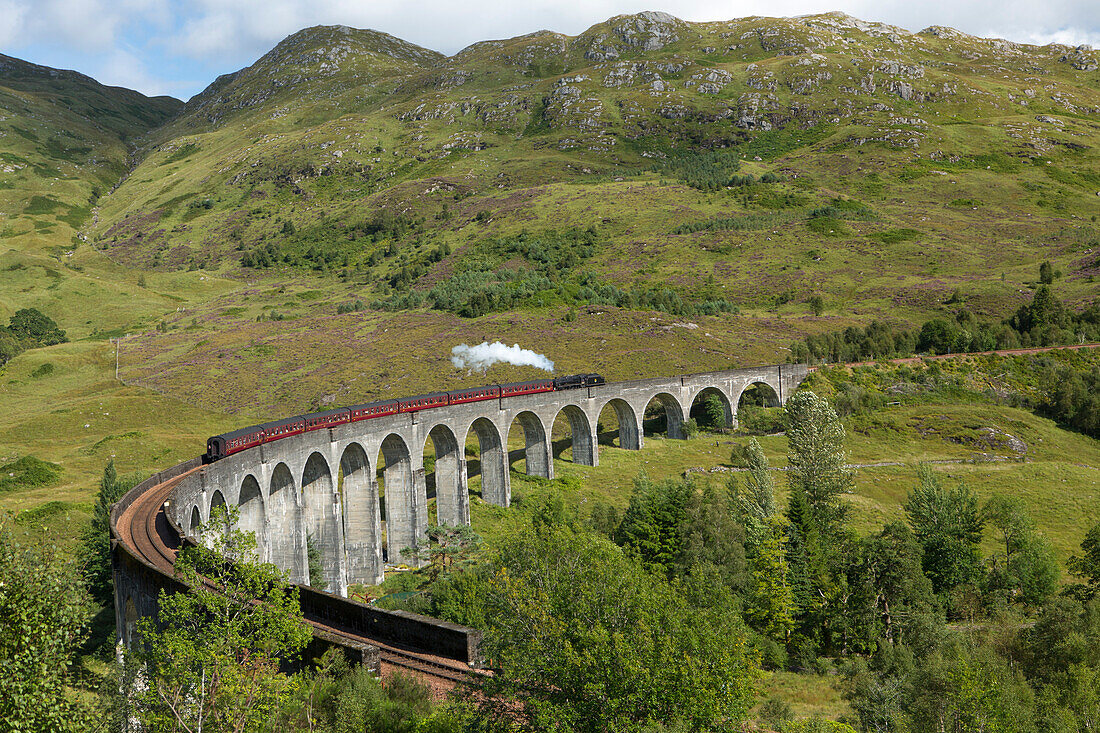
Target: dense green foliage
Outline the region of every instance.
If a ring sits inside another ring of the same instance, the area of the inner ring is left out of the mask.
[[[1042,369],[1042,379],[1046,387],[1046,396],[1042,407],[1062,422],[1090,435],[1100,435],[1100,368],[1082,369],[1054,362],[1047,362]]]
[[[675,176],[691,187],[705,191],[713,191],[733,185],[745,185],[751,182],[746,177],[735,175],[740,168],[740,151],[726,149],[712,150],[697,150],[675,149],[668,152],[661,162],[653,166],[653,170]]]
[[[752,700],[756,667],[734,599],[710,583],[680,585],[646,571],[643,566],[610,542],[562,523],[538,525],[503,542],[492,555],[487,589],[489,614],[484,649],[496,673],[482,680],[476,702],[483,717],[496,729],[505,729],[505,721],[513,718],[522,730],[626,731],[654,723],[682,721],[693,730],[725,729],[731,722],[745,718]]]
[[[0,517],[0,679],[0,730],[4,733],[51,731],[86,731],[94,723],[90,714],[65,687],[74,676],[73,664],[76,651],[86,635],[90,608],[75,565],[61,556],[48,540],[28,543],[15,540],[4,518]]]
[[[25,308],[16,311],[10,318],[8,327],[0,326],[0,366],[27,349],[53,345],[68,341],[66,334],[53,320],[35,308]]]
[[[343,654],[331,649],[319,661],[316,669],[300,674],[294,689],[275,716],[278,728],[325,733],[442,733],[458,730],[462,712],[443,708],[434,711],[429,689],[419,680],[398,674],[389,676],[384,684],[362,667],[350,667]]]
[[[929,466],[923,464],[918,471],[919,484],[908,496],[904,508],[923,551],[923,570],[930,580],[934,592],[946,597],[961,586],[975,584],[980,574],[980,560],[979,549],[983,526],[977,499],[964,484],[949,490],[943,487],[939,479]]]
[[[516,236],[483,242],[462,252],[456,263],[455,274],[426,291],[406,289],[412,282],[427,271],[418,264],[398,272],[391,282],[398,292],[373,304],[375,309],[400,310],[424,306],[470,318],[513,309],[562,305],[611,305],[632,309],[656,310],[678,315],[702,315],[737,311],[731,302],[723,299],[689,302],[671,288],[624,290],[613,284],[602,283],[596,275],[581,266],[596,253],[600,241],[596,228],[590,227],[585,230],[574,229],[564,232],[522,233]]]
[[[110,507],[128,491],[139,483],[143,478],[140,474],[118,477],[112,457],[105,466],[93,510],[91,521],[81,537],[81,545],[78,552],[86,585],[93,598],[102,605],[107,606],[113,604],[113,589],[109,525],[110,519]]]
[[[142,643],[132,647],[122,688],[130,695],[128,712],[151,731],[194,731],[201,720],[205,730],[228,731],[261,730],[274,717],[293,692],[292,680],[280,670],[280,662],[295,660],[312,637],[310,628],[303,622],[296,589],[289,586],[284,574],[273,566],[257,563],[254,535],[224,528],[237,519],[232,511],[219,517],[216,512],[202,534],[212,547],[184,547],[175,563],[177,577],[187,585],[187,592],[172,593],[163,590],[158,599],[159,618],[142,618],[136,626]]]
[[[809,336],[805,341],[792,344],[791,361],[853,362],[881,358],[909,357],[917,353],[942,354],[1073,344],[1100,340],[1100,303],[1094,303],[1081,312],[1073,312],[1057,300],[1049,286],[1041,285],[1036,290],[1030,304],[1021,306],[1013,316],[1000,323],[981,320],[965,309],[960,309],[952,319],[936,318],[926,321],[919,329],[910,330],[874,320],[864,328],[850,327],[844,330]]]
[[[421,230],[423,222],[384,208],[376,211],[370,219],[351,223],[335,220],[326,220],[312,227],[298,231],[291,220],[284,221],[280,232],[261,244],[245,251],[240,259],[243,267],[264,268],[284,265],[324,272],[350,266],[372,266],[397,253],[397,242]]]

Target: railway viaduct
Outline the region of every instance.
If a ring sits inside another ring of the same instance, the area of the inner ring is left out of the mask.
[[[682,425],[696,401],[714,394],[723,405],[727,424],[735,424],[741,395],[752,385],[765,385],[772,401],[783,404],[807,375],[807,365],[778,365],[624,382],[466,403],[372,419],[309,432],[251,448],[205,466],[197,458],[167,470],[135,488],[111,509],[116,616],[121,641],[128,643],[137,618],[155,613],[157,592],[177,587],[171,571],[175,553],[183,542],[196,542],[213,509],[223,505],[238,508],[238,526],[255,533],[261,559],[284,569],[301,588],[303,611],[315,628],[315,636],[358,653],[381,647],[383,663],[414,648],[472,665],[476,658],[477,632],[410,614],[386,612],[346,599],[348,585],[381,583],[386,563],[418,564],[415,556],[401,551],[427,545],[429,486],[434,486],[438,524],[470,524],[466,444],[476,438],[483,501],[507,508],[511,501],[508,435],[515,424],[522,428],[526,473],[553,479],[552,427],[560,415],[567,422],[574,462],[594,466],[599,462],[598,420],[608,406],[617,418],[619,447],[633,451],[643,448],[643,416],[653,402],[663,408],[669,438],[683,438]],[[309,578],[308,545],[320,552],[323,578]],[[424,455],[430,440],[435,464],[425,467]],[[414,664],[439,664],[434,658]],[[328,593],[309,588],[323,586]]]
[[[551,429],[560,414],[568,420],[574,462],[584,465],[599,465],[597,426],[601,412],[610,405],[617,419],[620,448],[634,450],[643,448],[642,416],[652,401],[663,406],[669,438],[682,437],[681,426],[695,400],[706,394],[716,394],[725,408],[727,424],[734,424],[741,393],[753,384],[764,384],[781,404],[807,374],[804,366],[783,365],[666,378],[610,383],[599,386],[461,404],[347,424],[290,437],[235,454],[205,467],[176,488],[168,511],[177,524],[192,534],[209,519],[211,510],[221,504],[239,507],[239,525],[256,534],[262,558],[289,572],[294,583],[318,585],[320,579],[308,577],[307,536],[319,553],[324,571],[323,586],[344,596],[350,583],[381,583],[385,562],[416,564],[415,557],[400,551],[425,545],[428,522],[428,477],[424,463],[424,448],[429,440],[434,448],[434,484],[438,524],[470,524],[466,447],[469,436],[477,436],[483,501],[507,508],[510,503],[508,435],[514,423],[522,427],[527,474],[553,479]],[[376,476],[381,464],[381,491]]]

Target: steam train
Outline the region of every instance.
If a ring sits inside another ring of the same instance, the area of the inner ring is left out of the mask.
[[[306,432],[333,427],[341,424],[471,402],[506,398],[537,393],[575,389],[605,384],[605,380],[600,374],[590,373],[516,383],[491,385],[448,392],[440,392],[404,398],[381,401],[297,416],[243,428],[208,438],[206,452],[201,459],[208,464],[252,447]]]

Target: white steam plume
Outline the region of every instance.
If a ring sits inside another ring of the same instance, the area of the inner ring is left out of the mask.
[[[472,347],[466,344],[455,346],[452,350],[451,363],[458,369],[466,368],[472,371],[484,372],[491,366],[499,362],[504,362],[519,366],[532,366],[552,373],[555,364],[545,356],[528,349],[522,349],[517,343],[509,347],[499,341],[489,344],[487,341]]]

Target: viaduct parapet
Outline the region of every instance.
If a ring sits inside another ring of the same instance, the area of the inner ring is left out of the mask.
[[[386,563],[416,564],[415,555],[402,555],[402,551],[427,545],[429,483],[434,485],[438,524],[468,525],[470,521],[466,444],[476,436],[482,495],[486,502],[507,508],[511,500],[508,436],[515,424],[523,430],[526,473],[553,479],[551,431],[558,416],[566,417],[576,464],[599,465],[597,426],[602,411],[609,406],[617,418],[620,448],[637,451],[644,446],[643,415],[653,402],[663,407],[669,438],[683,438],[682,426],[695,402],[712,393],[722,402],[727,424],[735,425],[741,394],[753,384],[767,385],[773,401],[782,404],[808,374],[806,365],[780,365],[612,383],[586,388],[548,392],[448,406],[351,423],[297,435],[252,448],[182,474],[167,494],[163,510],[169,522],[193,538],[218,505],[238,507],[240,527],[255,533],[262,559],[281,567],[298,584],[322,585],[333,595],[346,595],[349,584],[374,585],[381,582]],[[320,555],[323,579],[310,578],[308,554],[311,545]],[[431,440],[435,464],[426,472],[423,456]]]

